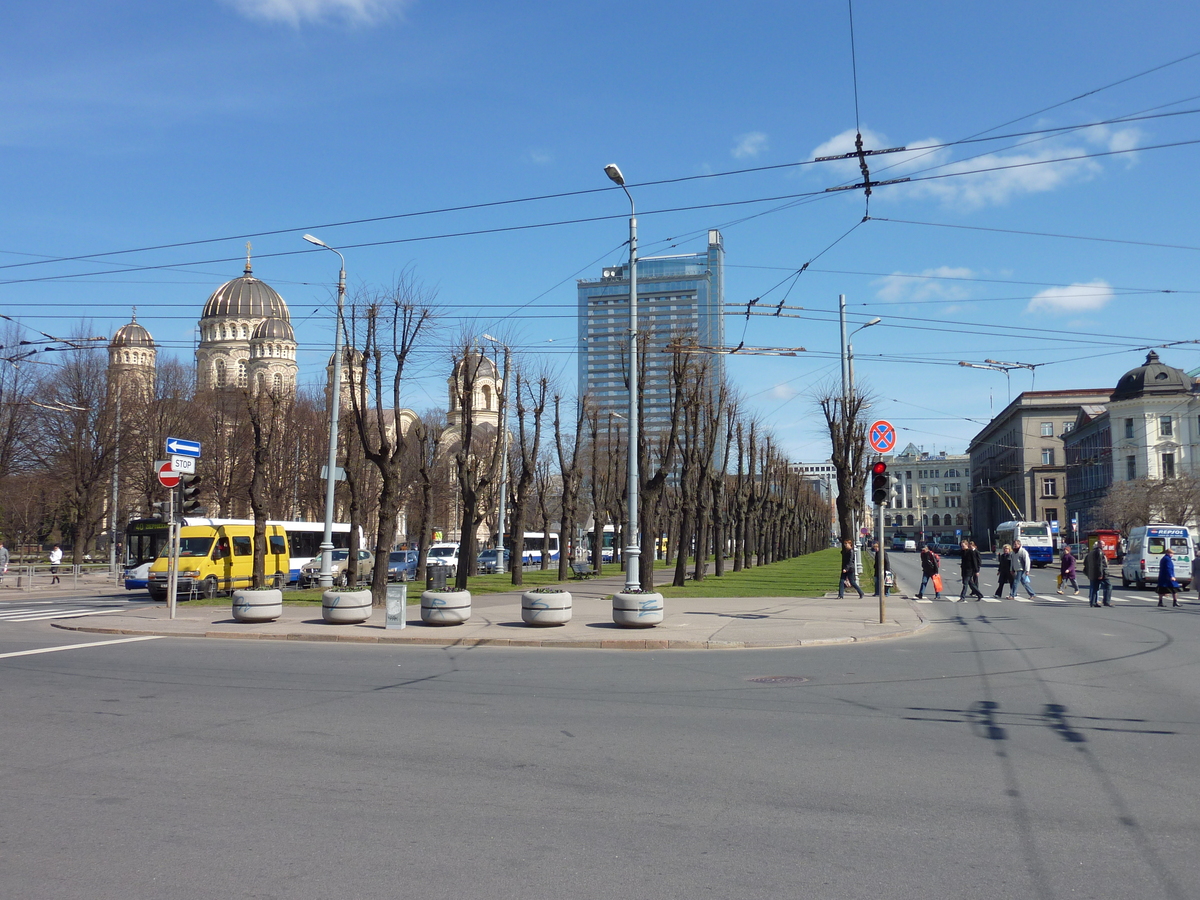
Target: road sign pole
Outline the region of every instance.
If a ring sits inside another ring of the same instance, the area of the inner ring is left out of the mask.
[[[174,487],[170,490],[169,507],[169,551],[167,601],[170,619],[176,619],[177,586],[179,549],[179,534],[176,516],[176,493]]]

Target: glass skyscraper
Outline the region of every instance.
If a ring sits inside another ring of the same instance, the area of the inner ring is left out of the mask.
[[[646,369],[642,382],[644,427],[649,434],[670,426],[670,399],[671,343],[678,341],[693,341],[702,348],[721,348],[724,343],[724,253],[721,232],[709,230],[707,251],[693,254],[639,258],[637,265],[639,346],[646,355]],[[628,352],[629,274],[627,265],[604,268],[600,280],[578,280],[578,384],[601,412],[627,413],[628,391],[625,376]],[[724,355],[718,351],[709,357],[709,370],[714,381],[724,376]]]

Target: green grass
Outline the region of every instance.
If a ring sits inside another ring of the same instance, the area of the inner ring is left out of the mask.
[[[668,598],[714,597],[821,596],[828,592],[837,590],[840,567],[840,549],[830,548],[815,553],[765,566],[751,567],[735,573],[727,559],[725,574],[719,578],[711,574],[713,566],[709,564],[710,574],[698,583],[690,581],[681,588],[669,585],[674,567],[660,560],[655,562],[656,589]],[[469,578],[468,587],[472,594],[481,595],[563,584],[569,588],[574,581],[559,582],[556,566],[546,571],[530,570],[524,571],[524,583],[518,588],[512,584],[510,574],[479,575]],[[285,606],[320,606],[322,589],[285,590],[283,596]],[[868,592],[874,578],[873,560],[869,553],[863,553],[864,570],[860,582]],[[190,606],[230,606],[230,596],[220,596],[212,599],[201,598],[185,601]],[[408,601],[410,605],[419,603],[423,584],[409,581]],[[604,576],[618,575],[621,570],[618,565],[606,564],[601,571]]]

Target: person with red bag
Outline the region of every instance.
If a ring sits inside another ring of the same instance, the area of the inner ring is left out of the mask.
[[[916,599],[924,599],[924,592],[928,583],[932,581],[935,592],[934,600],[941,599],[941,593],[940,558],[926,544],[922,544],[921,551],[922,581]]]

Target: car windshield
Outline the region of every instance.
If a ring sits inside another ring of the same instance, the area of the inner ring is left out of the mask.
[[[429,552],[429,556],[434,557],[453,557],[456,553],[456,548],[444,547],[442,548],[432,548]]]
[[[345,561],[348,557],[348,549],[333,549],[331,559],[334,561]],[[321,555],[316,555],[307,565],[320,565],[322,560]]]
[[[408,562],[411,558],[409,551],[394,551],[389,554],[389,563],[403,563]]]
[[[180,539],[180,557],[206,557],[212,545],[213,538],[189,537],[185,537]]]

